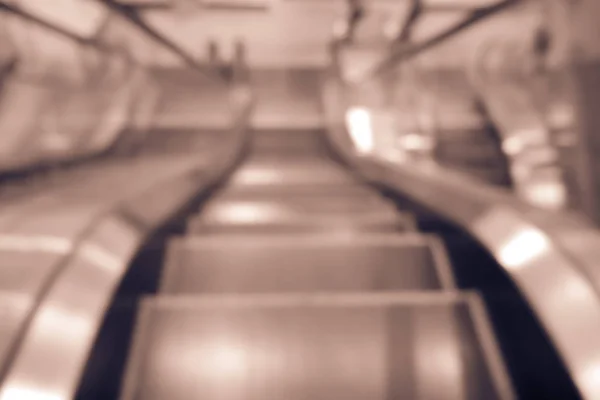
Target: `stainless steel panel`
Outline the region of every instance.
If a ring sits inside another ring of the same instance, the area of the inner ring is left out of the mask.
[[[225,237],[197,237],[178,240],[171,243],[162,281],[162,290],[169,293],[231,292],[236,293],[283,292],[429,290],[454,287],[451,270],[442,246],[435,240],[416,234],[393,235],[375,234],[363,235],[349,237],[329,235],[296,236],[292,235],[229,235]]]
[[[477,299],[471,295],[407,293],[403,295],[282,295],[194,297],[165,297],[146,300],[139,320],[122,399],[171,400],[196,398],[211,399],[379,399],[514,399],[495,345],[479,309],[473,306]]]

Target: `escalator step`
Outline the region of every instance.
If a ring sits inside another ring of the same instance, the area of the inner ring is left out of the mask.
[[[284,182],[280,184],[263,184],[245,185],[227,186],[226,189],[215,195],[215,198],[224,199],[234,198],[237,199],[262,199],[268,197],[274,199],[287,199],[301,197],[327,198],[334,197],[352,197],[353,199],[362,198],[366,201],[369,199],[378,198],[378,195],[364,185],[354,184],[333,184],[329,185],[323,184],[296,184],[289,182]]]
[[[290,190],[280,190],[278,194],[270,193],[266,194],[258,190],[225,190],[215,194],[210,202],[203,209],[216,205],[252,202],[265,202],[277,204],[284,204],[311,210],[315,208],[320,209],[324,207],[330,208],[334,206],[338,209],[348,210],[358,210],[384,208],[394,208],[395,204],[383,198],[376,193],[365,188],[350,186],[335,186],[328,190],[318,186],[319,190],[311,190],[311,187],[301,186],[303,187],[287,188]]]
[[[160,297],[144,300],[131,352],[122,399],[175,400],[195,398],[212,399],[285,399],[289,400],[326,399],[366,400],[383,399],[513,399],[496,345],[477,297],[472,294],[440,294],[406,293],[382,295],[361,294],[224,296],[208,297]]]
[[[293,131],[289,132],[277,130],[279,131],[264,131],[254,135],[251,146],[253,152],[261,153],[271,151],[278,153],[283,152],[309,152],[322,153],[325,146],[324,137],[320,131]]]
[[[304,213],[308,215],[315,214],[331,213],[335,214],[346,213],[357,213],[371,211],[384,211],[392,213],[396,211],[396,206],[391,202],[380,197],[364,198],[360,197],[356,198],[343,196],[291,196],[287,199],[274,199],[269,196],[263,196],[263,198],[256,197],[252,199],[239,199],[235,198],[217,199],[208,202],[203,208],[203,213],[218,215],[239,209],[251,211],[255,208],[257,211],[270,209],[274,214],[288,211],[298,213]]]
[[[308,214],[304,212],[296,212],[279,208],[279,210],[241,210],[229,211],[225,213],[209,215],[202,214],[195,218],[190,219],[188,225],[188,233],[194,235],[213,233],[220,233],[249,232],[253,233],[264,232],[310,232],[349,233],[385,231],[385,232],[410,231],[416,230],[416,223],[414,218],[411,214],[377,210],[359,213],[341,213],[337,214],[327,213],[318,213]]]
[[[450,289],[454,287],[451,269],[443,247],[436,239],[416,234],[377,234],[348,237],[318,234],[300,237],[292,235],[238,235],[198,237],[176,240],[171,243],[160,289],[168,293],[219,293],[228,292],[239,293],[325,291],[369,291],[426,290]]]
[[[340,167],[332,163],[324,162],[274,162],[272,161],[249,163],[241,168],[233,174],[228,182],[229,187],[241,186],[262,185],[291,185],[295,184],[300,185],[316,185],[320,184],[329,185],[341,185],[339,184],[359,185],[359,182],[351,175]]]

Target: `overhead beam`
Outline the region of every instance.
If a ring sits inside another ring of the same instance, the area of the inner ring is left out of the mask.
[[[213,76],[207,73],[205,68],[190,54],[173,41],[148,24],[136,9],[126,6],[115,0],[95,0],[103,4],[109,9],[122,17],[137,28],[147,36],[160,45],[175,54],[188,65],[196,70],[210,79],[214,78],[221,79],[217,76]]]
[[[36,25],[48,30],[74,42],[82,46],[88,46],[93,47],[103,52],[107,52],[111,53],[117,51],[106,44],[99,41],[92,37],[88,37],[80,35],[55,23],[38,16],[14,4],[4,1],[0,1],[0,12],[8,13]]]
[[[365,75],[364,79],[368,79],[373,78],[394,68],[400,63],[405,61],[433,48],[460,33],[484,21],[490,17],[508,9],[521,3],[526,0],[502,0],[492,5],[480,8],[472,12],[462,20],[452,26],[433,36],[420,42],[394,49],[389,55],[376,65]]]

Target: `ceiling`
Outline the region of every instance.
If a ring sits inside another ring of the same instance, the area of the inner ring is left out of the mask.
[[[336,23],[345,18],[347,7],[346,0],[117,0],[124,4],[153,7],[140,9],[146,21],[200,61],[207,56],[209,40],[217,42],[224,58],[230,58],[235,40],[244,41],[249,65],[256,67],[284,67],[288,66],[315,67],[327,65],[330,61],[328,47]],[[12,0],[36,14],[83,36],[89,36],[103,27],[105,39],[126,44],[139,59],[149,64],[171,66],[181,63],[177,56],[155,44],[131,25],[92,0],[54,0],[50,2],[35,0]],[[511,37],[522,40],[540,20],[540,12],[533,6],[525,6],[492,18],[419,57],[418,62],[422,66],[459,68],[469,63],[480,44],[492,37]],[[499,0],[424,0],[427,12],[420,18],[413,31],[413,41],[422,40],[454,24],[466,15],[465,9],[492,4]],[[388,0],[366,0],[367,17],[361,25],[358,37],[360,43],[381,43],[386,27],[397,25],[405,18],[410,6],[410,1]],[[57,51],[61,46],[41,46],[36,47]],[[52,36],[40,32],[40,40]],[[108,15],[110,21],[104,26]]]
[[[246,43],[249,63],[254,66],[271,67],[291,65],[306,66],[322,66],[329,62],[327,43],[331,40],[334,24],[347,14],[346,2],[342,0],[204,0],[213,2],[224,2],[257,6],[260,1],[263,8],[228,10],[199,6],[201,0],[120,0],[125,4],[168,4],[169,8],[145,9],[144,16],[150,24],[200,59],[206,56],[209,39],[217,41],[225,58],[232,52],[233,44],[239,38]],[[470,59],[480,43],[488,38],[509,35],[515,38],[523,38],[539,20],[539,12],[533,7],[520,7],[520,9],[505,13],[475,27],[442,45],[419,59],[420,64],[436,67],[461,67]],[[416,41],[426,38],[455,23],[465,16],[467,8],[488,5],[496,1],[486,0],[428,0],[424,3],[430,11],[424,14],[414,29],[413,36]],[[385,27],[402,21],[409,8],[409,1],[401,2],[394,0],[370,0],[365,2],[368,13],[368,17],[361,26],[359,41],[366,43],[381,41]],[[111,27],[113,34],[131,42],[139,57],[156,64],[171,65],[179,62],[177,57],[150,44],[124,24],[116,23]]]

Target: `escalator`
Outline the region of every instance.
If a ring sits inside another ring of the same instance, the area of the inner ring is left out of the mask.
[[[419,232],[414,217],[371,188],[328,155],[322,130],[272,130],[255,130],[249,155],[227,181],[188,219],[183,234],[170,239],[156,293],[141,301],[127,355],[127,367],[121,381],[121,399],[224,399],[281,398],[507,399],[515,398],[482,302],[476,293],[458,291],[445,248],[437,237]],[[81,387],[79,398],[97,398],[89,390]],[[113,343],[112,351],[126,348]]]
[[[112,124],[98,131],[98,140],[118,150],[80,174],[77,168],[21,184],[19,179],[0,193],[0,199],[12,205],[35,193],[46,199],[46,190],[64,187],[74,198],[82,191],[88,196],[122,188],[186,158],[199,164],[185,178],[184,190],[167,179],[156,179],[153,195],[139,194],[111,210],[110,218],[124,223],[144,247],[131,263],[138,241],[121,252],[90,252],[90,244],[118,251],[115,225],[102,225],[75,251],[60,260],[71,268],[48,284],[50,295],[43,297],[12,357],[0,398],[69,398],[88,399],[295,399],[344,397],[354,399],[565,399],[578,398],[571,379],[580,379],[578,367],[586,360],[576,343],[578,335],[566,336],[577,329],[557,330],[550,315],[539,312],[539,303],[525,301],[529,281],[499,265],[497,245],[481,232],[493,224],[471,227],[471,213],[452,209],[457,203],[482,204],[469,196],[480,191],[469,190],[452,200],[458,186],[439,184],[447,176],[428,169],[424,187],[406,170],[390,168],[390,160],[352,164],[356,155],[333,154],[325,137],[336,141],[333,124],[315,107],[323,89],[311,70],[303,77],[294,76],[282,86],[295,92],[290,106],[270,70],[259,80],[255,70],[252,92],[262,98],[252,120],[253,127],[248,152],[225,141],[231,98],[236,97],[238,73],[246,73],[242,56],[236,53],[227,82],[216,79],[209,85],[194,82],[179,68],[166,73],[175,84],[180,103],[168,101],[153,129],[138,128],[134,134],[111,136]],[[452,109],[449,121],[441,121],[435,157],[439,165],[499,186],[511,186],[496,133],[479,121],[469,130]],[[463,21],[405,50],[392,51],[372,73],[376,76],[515,1],[509,0],[471,11]],[[179,56],[206,80],[218,77],[163,36],[156,33],[134,11],[107,0],[109,7]],[[95,269],[75,264],[79,253],[89,256],[110,278],[104,287],[99,277],[79,273]],[[226,180],[214,186],[240,152],[245,157]],[[192,204],[159,230],[158,226],[195,194]],[[80,305],[74,299],[88,289],[95,301]],[[77,125],[71,128],[82,148],[86,131]],[[62,348],[54,344],[65,344],[64,366],[55,365]],[[41,201],[33,206],[42,214],[51,214]],[[577,381],[591,396],[593,383]],[[157,204],[169,197],[181,197],[181,202]],[[487,203],[473,212],[486,216]],[[559,357],[551,341],[557,343],[564,359]],[[581,344],[591,350],[590,340]],[[441,198],[430,202],[426,195]]]

